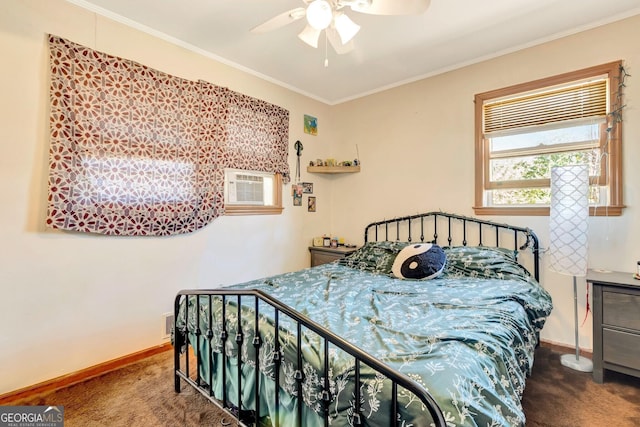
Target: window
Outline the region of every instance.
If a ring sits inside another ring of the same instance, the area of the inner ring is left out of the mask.
[[[83,177],[79,179],[74,189],[75,196],[85,205],[93,204],[106,201],[124,208],[136,207],[157,202],[190,204],[197,200],[195,186],[192,178],[194,174],[194,164],[187,161],[154,159],[148,158],[124,158],[116,156],[96,156],[81,154],[79,158],[79,162],[83,169]]]
[[[619,94],[622,64],[618,61],[603,65],[476,95],[475,100],[476,134],[476,157],[475,214],[510,215],[548,215],[550,199],[550,171],[553,166],[583,163],[590,165],[590,202],[592,215],[622,215],[621,139],[620,100]]]
[[[270,171],[266,174],[247,172],[234,190],[233,201],[226,210],[226,214],[279,214],[282,210],[282,184],[289,181],[288,147],[289,113],[286,109],[205,81],[193,81],[169,75],[130,60],[102,53],[55,36],[50,36],[50,136],[47,226],[58,229],[114,235],[169,235],[192,232],[209,224],[223,212],[225,183],[224,168]]]
[[[225,168],[225,211],[225,215],[252,215],[256,214],[267,215],[280,214],[282,210],[282,185],[289,181],[288,149],[289,133],[289,112],[283,108],[249,96],[229,91],[226,97],[227,103],[225,112],[226,120],[224,131],[225,139],[221,144],[221,150],[224,154],[222,162]],[[229,187],[231,176],[234,188]],[[255,172],[259,170],[268,172]]]
[[[225,215],[232,215],[265,214],[274,214],[281,213],[282,209],[282,202],[281,193],[282,183],[281,176],[277,174],[228,168],[225,171],[225,184],[224,188],[225,206]]]

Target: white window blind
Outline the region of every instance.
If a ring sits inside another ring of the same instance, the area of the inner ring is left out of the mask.
[[[603,78],[589,82],[511,98],[487,102],[483,106],[483,131],[486,136],[512,132],[523,129],[549,125],[555,123],[585,120],[604,119],[607,114],[607,79]]]

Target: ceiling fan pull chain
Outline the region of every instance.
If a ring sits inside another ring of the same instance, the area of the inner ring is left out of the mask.
[[[327,47],[328,41],[328,37],[325,29],[325,57],[324,66],[325,68],[328,67],[328,45]]]

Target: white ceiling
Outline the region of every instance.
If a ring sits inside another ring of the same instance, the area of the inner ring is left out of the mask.
[[[306,6],[303,0],[67,0],[75,4],[199,52],[318,100],[332,105],[402,84],[628,17],[640,13],[640,0],[432,0],[429,9],[421,16],[379,16],[347,11],[350,18],[363,27],[353,40],[355,48],[347,54],[337,55],[329,45],[327,52],[328,67],[324,67],[325,49],[324,36],[316,50],[296,38],[306,23],[303,18],[277,30],[262,34],[250,33],[252,28],[274,16],[294,8]]]

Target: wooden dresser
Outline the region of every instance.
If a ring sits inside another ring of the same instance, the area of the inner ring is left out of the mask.
[[[596,383],[603,383],[605,370],[610,370],[640,377],[640,280],[633,279],[633,273],[613,272],[604,272],[590,269],[587,274],[587,281],[593,285],[593,378]]]

